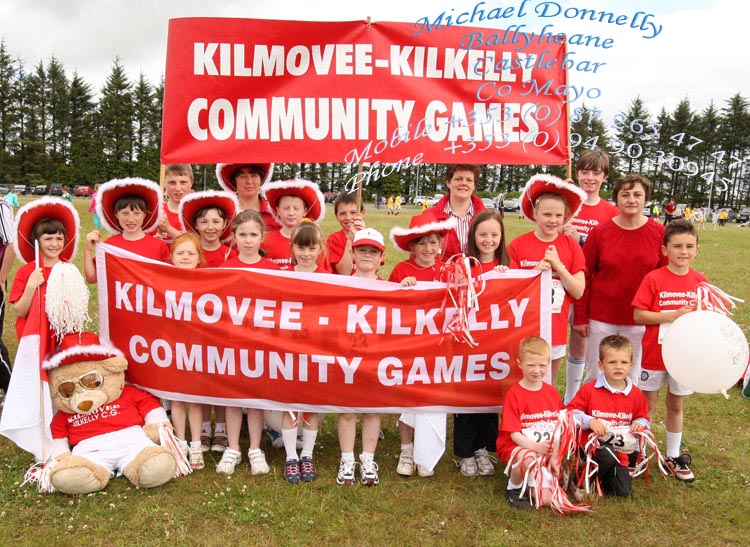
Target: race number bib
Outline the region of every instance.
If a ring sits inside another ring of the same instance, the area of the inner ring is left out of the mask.
[[[600,443],[607,444],[613,448],[617,452],[630,453],[638,450],[638,441],[630,430],[630,426],[608,426],[608,430],[607,433],[599,438]]]
[[[561,281],[557,279],[552,279],[552,313],[560,313],[564,302],[565,294],[565,290],[563,286]]]
[[[522,434],[537,443],[552,440],[556,424],[555,422],[535,422],[530,427],[522,429]]]

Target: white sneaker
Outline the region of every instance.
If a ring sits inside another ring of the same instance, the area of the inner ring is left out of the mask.
[[[404,476],[412,476],[414,472],[414,468],[413,451],[405,450],[400,453],[397,468],[397,474]]]
[[[241,459],[241,452],[228,448],[224,452],[221,459],[216,468],[217,473],[231,474],[234,472],[236,465],[240,463]]]
[[[475,451],[475,455],[476,465],[478,469],[478,474],[481,476],[490,476],[494,475],[495,470],[494,468],[493,459],[497,459],[484,448]]]
[[[203,469],[205,466],[203,455],[202,446],[192,446],[192,444],[189,448],[189,455],[190,465],[192,469]]]
[[[421,465],[416,465],[419,478],[420,477],[432,477],[434,474],[434,469],[429,469]]]
[[[479,473],[477,465],[477,460],[474,456],[466,458],[462,458],[459,463],[461,475],[469,477],[475,477]]]
[[[270,469],[267,463],[264,452],[260,448],[256,449],[248,449],[248,458],[250,462],[251,472],[252,475],[260,475],[269,473]]]
[[[377,464],[374,460],[363,460],[360,464],[361,483],[366,486],[373,486],[379,484],[379,476],[378,474],[379,468]]]

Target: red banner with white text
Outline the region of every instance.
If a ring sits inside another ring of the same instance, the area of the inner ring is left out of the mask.
[[[97,246],[100,335],[124,352],[129,362],[126,380],[166,399],[269,409],[374,412],[399,412],[417,408],[427,412],[477,412],[498,410],[507,389],[521,378],[515,359],[521,338],[539,334],[549,340],[551,291],[549,276],[530,271],[515,271],[489,280],[479,299],[479,309],[469,315],[469,325],[478,347],[456,342],[443,332],[443,325],[454,315],[454,308],[442,309],[447,288],[441,283],[420,283],[409,289],[393,283],[324,274],[306,274],[237,269],[205,269],[187,270],[152,261],[106,244]]]
[[[403,165],[427,163],[565,164],[568,157],[565,68],[574,62],[567,57],[564,35],[536,34],[521,27],[504,30],[454,26],[425,29],[413,24],[385,22],[317,22],[208,18],[182,18],[169,21],[162,138],[162,163],[278,162],[399,163]]]

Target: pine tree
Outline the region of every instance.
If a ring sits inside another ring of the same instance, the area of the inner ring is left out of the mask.
[[[107,178],[119,178],[132,175],[133,145],[133,102],[130,83],[125,75],[125,71],[118,56],[114,61],[111,71],[102,90],[102,95],[99,105],[99,129],[103,147],[103,158]]]

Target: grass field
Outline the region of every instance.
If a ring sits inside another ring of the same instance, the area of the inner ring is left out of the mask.
[[[263,444],[273,471],[269,475],[252,478],[245,458],[232,477],[214,473],[218,458],[208,454],[205,469],[154,490],[136,490],[123,478],[113,480],[104,492],[81,497],[37,494],[33,487],[20,485],[32,458],[4,438],[0,438],[0,545],[241,545],[255,543],[266,545],[577,545],[745,545],[750,529],[750,404],[735,387],[727,400],[720,396],[695,395],[687,400],[683,449],[692,455],[697,480],[689,485],[651,473],[648,483],[637,480],[633,498],[597,500],[593,514],[562,517],[547,511],[516,512],[501,497],[507,480],[499,470],[495,477],[462,478],[453,462],[451,441],[433,479],[401,478],[395,472],[399,446],[394,416],[384,416],[385,439],[378,446],[381,484],[377,487],[341,487],[334,484],[339,456],[335,417],[329,415],[323,424],[316,451],[319,479],[311,484],[289,485],[282,478],[283,452]],[[731,224],[720,230],[700,232],[701,251],[694,266],[725,291],[750,303],[750,231]],[[406,226],[415,209],[406,209],[396,218],[370,206],[366,216],[368,224],[386,235],[393,225]],[[510,214],[505,218],[508,240],[531,229],[531,224]],[[14,319],[10,309],[5,322],[5,341],[15,352]],[[395,263],[407,257],[388,245],[384,278]],[[85,233],[92,227],[86,200],[76,201]],[[750,323],[750,308],[744,303],[735,317],[745,331]],[[664,438],[663,408],[657,410],[653,427],[658,439]],[[322,227],[327,234],[338,228],[330,211]]]

